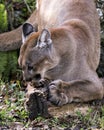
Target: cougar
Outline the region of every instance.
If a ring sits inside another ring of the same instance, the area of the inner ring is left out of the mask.
[[[96,11],[95,5],[93,0],[50,0],[52,1],[44,0],[37,0],[37,8],[36,13],[33,17],[37,20],[33,21],[39,25],[34,26],[27,22],[23,25],[22,30],[22,45],[20,51],[20,55],[18,61],[20,66],[22,67],[24,80],[29,81],[40,83],[47,79],[51,80],[48,87],[49,89],[49,101],[55,105],[60,106],[73,102],[85,102],[90,101],[96,99],[101,99],[103,96],[103,87],[102,83],[98,77],[96,73],[97,68],[99,63],[100,53],[100,27],[98,15]]]

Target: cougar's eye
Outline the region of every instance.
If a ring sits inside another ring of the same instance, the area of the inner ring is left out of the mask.
[[[33,70],[33,66],[28,66],[28,70],[30,71]]]

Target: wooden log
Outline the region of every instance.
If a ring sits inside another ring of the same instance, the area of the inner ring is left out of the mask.
[[[50,114],[48,112],[47,97],[45,96],[43,91],[41,91],[43,90],[39,88],[35,88],[29,84],[28,84],[27,88],[26,97],[26,101],[25,105],[27,110],[29,113],[29,118],[30,120],[34,120],[36,117],[41,116],[46,118],[50,117]]]

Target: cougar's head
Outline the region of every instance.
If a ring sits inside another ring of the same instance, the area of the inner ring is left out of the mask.
[[[57,62],[56,57],[57,57],[53,45],[50,32],[46,29],[44,29],[40,32],[41,33],[37,32],[37,28],[34,28],[31,24],[27,23],[26,22],[23,26],[23,28],[22,39],[23,43],[20,50],[20,55],[18,60],[19,64],[21,67],[23,72],[23,76],[24,80],[28,81],[35,80],[37,80],[36,81],[44,78],[45,76],[45,72],[51,69],[55,66],[56,66]]]

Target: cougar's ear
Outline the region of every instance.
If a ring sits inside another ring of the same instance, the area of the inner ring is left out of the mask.
[[[33,32],[37,32],[38,30],[38,26],[36,25],[33,27],[34,26],[29,23],[25,23],[24,25],[23,23],[22,32],[22,41],[24,44],[26,40],[29,35]]]
[[[49,31],[47,29],[43,29],[38,39],[37,43],[37,47],[42,48],[48,46],[46,47],[50,47],[50,46],[52,43],[51,35]]]

